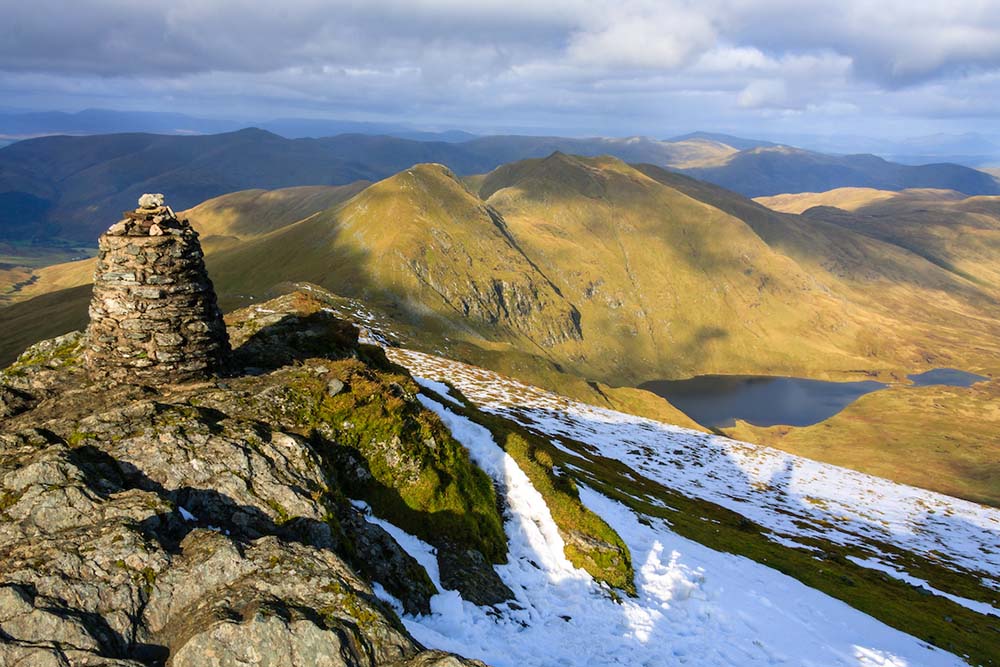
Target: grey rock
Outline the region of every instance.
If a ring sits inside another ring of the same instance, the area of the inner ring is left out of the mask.
[[[493,568],[478,551],[453,548],[438,548],[437,555],[442,585],[447,589],[459,591],[464,599],[479,605],[495,605],[514,598],[514,594],[503,582]]]
[[[477,660],[469,660],[441,651],[430,650],[432,651],[425,651],[414,657],[401,662],[394,663],[389,667],[486,667],[485,663]]]
[[[128,221],[123,220],[116,223],[109,227],[106,233],[109,235],[123,235],[127,232],[128,228]]]
[[[167,229],[191,231],[185,222],[178,221],[169,212],[145,216],[161,222],[138,221],[126,230],[127,235],[103,234],[99,240],[99,254],[88,328],[89,346],[85,353],[90,374],[95,380],[151,385],[204,379],[223,370],[230,350],[226,330],[211,282],[208,278],[196,233],[164,234]],[[162,204],[162,195],[143,195],[154,211]],[[177,334],[186,327],[205,335],[183,338]],[[164,335],[138,337],[128,332],[155,331]]]
[[[338,518],[360,557],[355,559],[356,568],[373,580],[381,582],[393,596],[401,602],[406,613],[413,615],[430,613],[430,598],[439,592],[423,568],[414,558],[404,551],[384,529],[365,520],[361,512],[347,504],[341,508]]]
[[[18,405],[0,427],[0,665],[188,666],[303,665],[431,667],[482,666],[449,654],[426,650],[410,637],[391,608],[375,598],[371,582],[378,581],[412,613],[426,613],[435,588],[424,570],[387,532],[371,523],[348,502],[314,437],[257,408],[263,401],[276,404],[276,415],[292,415],[296,404],[281,391],[304,372],[321,395],[334,362],[311,360],[313,366],[326,364],[327,374],[311,374],[295,365],[275,367],[294,358],[296,345],[349,354],[356,349],[357,330],[320,314],[309,321],[265,335],[247,333],[247,361],[255,363],[261,375],[227,378],[225,383],[191,383],[160,387],[92,384],[82,358],[84,350],[116,348],[121,337],[72,334],[34,345],[0,376],[0,406]],[[173,332],[129,330],[152,338]]]
[[[139,208],[146,209],[155,209],[163,206],[165,201],[163,193],[147,193],[140,196],[138,203]]]
[[[23,658],[30,664],[58,664],[59,647],[71,646],[79,654],[77,664],[157,664],[170,655],[171,665],[378,665],[410,658],[420,651],[390,610],[375,598],[371,588],[338,553],[341,539],[325,519],[336,508],[324,496],[327,480],[308,442],[289,433],[261,431],[259,424],[224,419],[213,423],[211,413],[141,401],[78,420],[74,448],[47,430],[0,434],[0,557],[6,565],[0,575],[0,630],[13,641],[0,644],[0,664]],[[407,567],[416,567],[387,534],[361,520],[350,528],[358,548],[372,549],[365,557],[395,563],[384,567],[398,576],[412,576]]]

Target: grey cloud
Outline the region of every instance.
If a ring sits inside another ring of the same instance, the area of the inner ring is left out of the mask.
[[[791,0],[707,0],[706,10],[714,15],[720,30],[737,42],[765,46],[773,52],[804,52],[826,49],[851,58],[855,75],[890,88],[900,88],[940,77],[959,76],[974,71],[1000,68],[1000,3],[975,0],[885,0],[876,3],[866,0],[822,0],[810,3]]]
[[[398,116],[423,122],[510,125],[553,124],[615,130],[627,134],[664,128],[687,129],[695,125],[767,127],[843,120],[845,116],[984,117],[1000,108],[1000,4],[973,0],[870,1],[714,0],[395,0],[367,1],[289,0],[268,4],[239,0],[103,0],[0,0],[6,31],[0,42],[0,97],[28,106],[32,100],[64,100],[60,106],[83,106],[124,100],[147,106],[162,105],[256,116],[297,113],[345,117]]]
[[[0,42],[0,67],[9,71],[35,71],[112,76],[157,75],[175,76],[208,71],[262,72],[296,66],[351,65],[388,66],[420,62],[440,51],[492,47],[495,54],[511,51],[526,55],[549,51],[567,27],[554,10],[538,11],[539,2],[518,8],[509,3],[468,3],[475,11],[458,3],[402,2],[365,3],[294,0],[274,4],[227,0],[196,2],[95,0],[70,4],[62,0],[2,1],[0,7],[10,35]]]

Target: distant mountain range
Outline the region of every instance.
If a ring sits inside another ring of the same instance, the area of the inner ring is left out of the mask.
[[[682,170],[691,176],[717,184],[750,197],[807,192],[820,192],[842,187],[867,187],[886,190],[900,190],[914,188],[934,188],[955,190],[970,195],[987,195],[1000,194],[996,178],[981,171],[955,164],[943,163],[914,166],[890,162],[873,155],[831,155],[781,146],[752,148],[733,155],[724,163]]]
[[[668,139],[672,142],[677,142],[697,140],[706,140],[728,145],[738,150],[747,150],[755,148],[772,147],[778,146],[779,144],[767,141],[752,139],[748,139],[727,134],[697,131]]]
[[[873,153],[892,161],[911,165],[946,162],[953,162],[973,167],[1000,166],[1000,134],[985,134],[974,132],[967,132],[958,134],[942,133],[899,139],[838,134],[829,136],[793,135],[785,139],[786,143],[821,152],[842,154],[849,153]]]
[[[402,124],[329,119],[282,118],[252,123],[237,120],[202,118],[180,113],[162,112],[133,112],[98,109],[88,109],[78,112],[0,112],[0,138],[8,141],[52,135],[87,135],[143,132],[147,133],[185,135],[196,134],[213,134],[237,131],[251,125],[273,132],[287,138],[321,137],[347,133],[380,134],[420,140],[463,141],[476,136],[462,131],[429,132]]]
[[[0,107],[0,147],[23,139],[60,134],[80,135],[142,132],[162,134],[211,134],[236,131],[248,127],[261,128],[287,138],[317,138],[345,134],[377,134],[424,141],[460,142],[475,138],[476,134],[452,128],[436,130],[400,122],[386,122],[320,118],[288,118],[240,120],[199,117],[181,113],[89,109],[73,113],[54,111],[22,111]],[[669,138],[668,142],[704,140],[725,144],[739,150],[783,145],[795,146],[816,152],[841,155],[870,153],[891,161],[912,165],[951,162],[976,168],[1000,166],[1000,134],[985,134],[977,132],[941,133],[904,138],[842,134],[785,134],[765,140],[717,132],[697,131]],[[512,130],[513,134],[541,135],[546,132]]]
[[[289,139],[255,128],[219,134],[187,136],[132,133],[106,135],[45,137],[21,141],[0,150],[0,241],[59,238],[88,243],[122,210],[131,207],[142,192],[167,192],[176,207],[185,208],[212,197],[248,188],[278,188],[302,185],[341,185],[360,180],[377,181],[417,163],[442,163],[460,175],[483,174],[507,162],[547,156],[555,151],[587,157],[610,155],[632,163],[647,163],[682,172],[748,196],[820,191],[849,186],[897,190],[909,188],[945,188],[971,195],[1000,194],[1000,184],[993,175],[951,163],[914,167],[891,163],[871,155],[833,156],[720,135],[699,134],[663,141],[640,137],[575,139],[558,137],[502,136],[479,137],[458,142],[416,140],[384,135],[346,134],[316,139]]]

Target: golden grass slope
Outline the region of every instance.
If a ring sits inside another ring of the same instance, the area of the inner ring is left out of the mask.
[[[898,193],[894,191],[880,190],[872,188],[852,187],[845,187],[819,193],[806,193],[786,194],[764,197],[755,197],[755,201],[773,210],[788,213],[799,214],[815,206],[832,206],[848,211],[852,211],[871,202],[894,198]]]
[[[690,139],[670,143],[672,155],[665,165],[676,168],[693,168],[717,166],[723,164],[733,155],[739,152],[737,149],[719,141],[704,139]]]
[[[285,280],[308,280],[346,296],[358,296],[395,309],[408,318],[441,318],[504,347],[514,341],[542,354],[556,343],[579,336],[574,309],[543,274],[521,253],[502,220],[442,165],[417,165],[370,187],[347,202],[265,236],[208,257],[209,269],[221,293],[253,294]]]
[[[927,191],[906,191],[893,198],[859,207],[848,217],[835,210],[814,209],[807,212],[808,217],[829,221],[849,229],[896,245],[927,259],[946,270],[983,288],[1000,290],[1000,197],[992,196],[963,197],[947,196],[930,196]]]
[[[867,365],[854,343],[868,316],[802,268],[795,260],[773,249],[744,220],[656,180],[613,158],[579,158],[556,154],[545,159],[523,161],[499,168],[485,179],[479,194],[502,214],[521,245],[580,310],[584,342],[570,344],[564,351],[567,367],[584,376],[631,386],[645,380],[713,372],[801,373],[816,369],[849,371]]]
[[[369,181],[358,181],[345,186],[306,186],[267,190],[258,189],[241,191],[208,200],[184,212],[199,232],[203,244],[213,244],[225,240],[239,241],[257,237],[275,230],[345,201],[370,185]]]
[[[818,424],[797,428],[784,426],[760,427],[742,422],[724,431],[731,437],[774,447],[800,455],[993,506],[1000,506],[1000,380],[994,379],[968,388],[937,386],[920,387],[899,385],[863,396],[836,415]]]
[[[849,226],[859,214],[831,209],[814,209],[804,216],[779,213],[716,186],[647,165],[638,166],[645,174],[744,220],[773,249],[795,260],[806,272],[839,297],[865,313],[862,325],[850,347],[863,358],[857,370],[893,371],[898,375],[946,365],[987,374],[1000,372],[1000,302],[996,290],[958,274],[890,238],[883,239]],[[824,368],[824,359],[818,358],[803,374],[810,377],[831,377],[817,372]],[[983,262],[992,265],[1000,260],[1000,250],[983,249]],[[913,201],[916,209],[927,209],[931,200],[895,198],[889,202]],[[948,216],[937,215],[938,222],[947,224]],[[888,227],[895,223],[889,216],[882,219]],[[971,202],[985,198],[969,198]]]
[[[925,188],[908,189],[900,191],[893,191],[859,187],[845,187],[822,192],[783,194],[767,197],[755,197],[755,201],[775,211],[798,214],[817,206],[833,207],[846,211],[854,212],[869,206],[899,198],[909,201],[921,200],[934,202],[963,200],[967,196],[953,190]]]
[[[256,189],[236,192],[211,199],[178,214],[183,218],[188,218],[201,237],[203,248],[207,254],[278,229],[348,199],[370,185],[366,180],[343,186],[308,186],[269,190]],[[0,270],[0,306],[27,300],[45,294],[92,283],[96,259],[90,259],[39,266],[21,262],[7,271]]]

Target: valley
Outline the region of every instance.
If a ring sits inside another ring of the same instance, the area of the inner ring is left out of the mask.
[[[732,427],[736,418],[758,426],[809,426],[830,418],[864,395],[890,387],[904,387],[903,383],[889,385],[877,381],[835,382],[788,377],[762,376],[703,375],[684,380],[644,382],[640,387],[663,397],[708,428]],[[914,386],[940,386],[969,387],[980,382],[987,382],[990,378],[952,369],[933,369],[922,373],[907,376]]]
[[[113,218],[145,191],[169,193],[178,211],[210,198],[245,189],[272,189],[303,185],[345,185],[360,180],[379,181],[418,163],[441,163],[460,176],[485,174],[504,164],[546,156],[558,152],[585,157],[613,156],[632,164],[652,164],[714,183],[749,197],[808,192],[848,186],[896,190],[908,188],[952,189],[968,195],[1000,195],[1000,184],[992,174],[956,164],[902,165],[871,155],[833,155],[725,135],[695,133],[665,140],[651,137],[583,138],[551,136],[491,135],[446,141],[434,136],[419,138],[357,133],[291,138],[263,129],[253,127],[215,134],[169,135],[138,132],[84,136],[49,136],[21,141],[0,149],[0,241],[61,239],[92,244],[104,221]]]
[[[966,411],[978,388],[940,392],[940,419],[922,419],[924,402],[910,395],[906,375],[946,366],[995,378],[1000,371],[1000,273],[1000,210],[991,198],[932,190],[877,191],[849,189],[752,201],[722,188],[650,165],[631,165],[611,157],[586,158],[558,153],[511,163],[483,175],[461,178],[440,164],[415,165],[377,183],[241,191],[209,200],[185,212],[202,236],[208,266],[224,309],[243,306],[270,295],[283,284],[308,282],[363,301],[406,335],[409,344],[490,368],[583,400],[696,428],[713,426],[735,436],[910,483],[992,503],[998,501],[1000,481],[991,467],[1000,443],[987,424],[956,432],[947,416]],[[893,388],[817,413],[814,426],[785,417],[769,422],[705,423],[642,389],[644,383],[713,374],[803,378],[805,382],[892,383]],[[28,282],[7,296],[1,357],[8,361],[33,340],[70,330],[85,321],[92,259],[34,269]],[[891,395],[893,424],[873,423],[865,406],[886,402]],[[938,452],[915,464],[914,451]],[[949,461],[961,451],[961,468]]]

